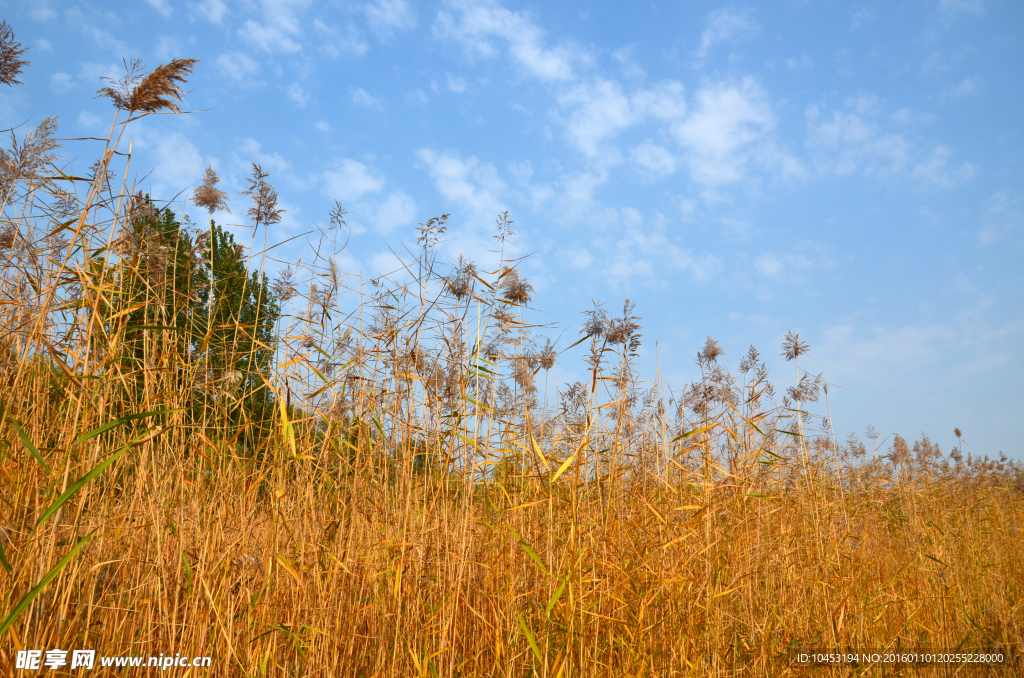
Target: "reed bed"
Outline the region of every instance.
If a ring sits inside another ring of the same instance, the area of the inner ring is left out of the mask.
[[[228,207],[213,169],[175,214],[131,186],[130,127],[140,115],[180,112],[181,89],[195,62],[180,59],[148,73],[132,62],[124,79],[101,90],[117,111],[109,137],[87,177],[62,169],[56,120],[48,119],[3,152],[0,300],[0,547],[0,670],[11,676],[18,649],[93,648],[100,654],[212,656],[210,669],[173,669],[191,674],[459,677],[893,675],[918,669],[807,667],[794,662],[795,653],[812,649],[928,648],[1002,652],[1017,662],[1024,635],[1024,473],[1018,463],[943,452],[925,436],[869,452],[854,436],[838,443],[831,427],[827,382],[798,365],[811,346],[790,334],[782,351],[797,383],[776,395],[767,364],[753,348],[731,372],[711,338],[696,357],[701,377],[678,391],[637,375],[641,324],[628,300],[617,318],[597,304],[562,349],[531,321],[534,291],[503,249],[514,234],[508,214],[497,219],[494,267],[438,261],[448,216],[423,223],[399,270],[371,281],[339,270],[334,258],[344,245],[344,209],[335,209],[312,262],[279,267],[268,244],[280,215],[270,177],[257,166],[246,192],[251,243],[240,245],[211,222],[195,225],[185,214]],[[547,376],[555,364],[579,366],[580,382],[547,386]],[[947,665],[926,670],[942,676],[1003,670]]]

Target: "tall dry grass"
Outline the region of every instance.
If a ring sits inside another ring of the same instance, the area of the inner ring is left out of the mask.
[[[215,675],[446,676],[672,676],[848,674],[847,670],[796,666],[792,654],[804,648],[941,648],[1019,652],[1024,635],[1023,475],[1016,463],[945,455],[924,436],[911,447],[903,438],[872,460],[854,438],[839,444],[832,433],[824,381],[798,369],[809,346],[794,334],[784,346],[799,381],[777,397],[766,365],[754,350],[731,373],[712,339],[697,356],[702,378],[673,396],[659,380],[645,385],[636,373],[641,324],[628,301],[618,318],[598,306],[587,314],[576,345],[558,350],[531,321],[533,289],[501,251],[514,232],[506,214],[497,223],[498,269],[484,272],[464,259],[449,267],[436,260],[447,218],[424,223],[402,269],[369,282],[337,269],[345,213],[337,208],[313,265],[286,268],[274,287],[283,304],[271,372],[241,379],[211,362],[203,313],[140,327],[126,324],[141,287],[154,318],[180,317],[171,266],[197,266],[209,252],[200,226],[173,243],[139,235],[138,225],[157,216],[130,184],[130,120],[146,113],[175,110],[192,61],[179,61],[146,75],[137,67],[107,91],[119,115],[89,177],[61,172],[53,119],[24,137],[2,156],[0,422],[0,535],[5,571],[0,573],[0,670],[11,676],[17,649],[92,648],[106,655],[212,655]],[[251,266],[266,262],[262,240],[276,210],[276,194],[258,170],[253,183]],[[274,408],[272,425],[255,435],[239,404],[258,390]],[[559,390],[543,384],[554,362],[584,361],[587,378]],[[225,205],[210,174],[196,202]],[[980,669],[946,667],[933,671],[950,676]]]

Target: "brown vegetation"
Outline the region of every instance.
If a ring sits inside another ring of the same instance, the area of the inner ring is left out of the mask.
[[[185,229],[167,241],[154,230],[161,212],[111,175],[117,129],[91,178],[70,177],[54,167],[53,123],[47,121],[25,143],[4,154],[0,288],[0,547],[0,670],[10,676],[17,649],[92,648],[105,655],[213,655],[212,675],[435,676],[785,676],[812,672],[792,661],[796,650],[815,648],[995,650],[1016,658],[1024,640],[1024,475],[1016,463],[945,454],[925,436],[912,445],[900,437],[877,456],[853,438],[838,444],[828,414],[810,412],[828,386],[796,362],[811,348],[797,334],[787,337],[784,356],[794,362],[798,384],[776,398],[765,363],[754,349],[730,373],[711,338],[696,358],[702,377],[674,396],[660,381],[645,385],[636,374],[641,324],[628,300],[618,318],[598,306],[588,313],[577,345],[559,349],[530,322],[533,288],[508,259],[489,273],[462,259],[450,270],[435,259],[447,217],[422,225],[420,246],[392,276],[367,281],[340,271],[328,252],[344,227],[344,210],[336,208],[318,260],[306,267],[287,268],[272,287],[284,308],[271,371],[242,374],[213,361],[209,319],[195,309],[196,289],[178,286],[180,270],[211,258],[210,229]],[[108,94],[129,112],[177,111],[178,89],[193,62],[184,59],[144,77],[136,72]],[[250,191],[253,226],[274,224],[277,195],[257,167]],[[541,370],[583,359],[585,380],[549,394]],[[212,211],[227,204],[211,169],[195,201]],[[273,409],[269,428],[245,406],[256,394]],[[513,234],[509,215],[501,215],[496,240],[498,251]],[[129,324],[140,293],[146,301],[147,325]],[[250,328],[238,317],[231,328],[241,338]]]

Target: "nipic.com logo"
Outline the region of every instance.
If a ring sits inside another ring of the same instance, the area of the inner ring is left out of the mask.
[[[178,654],[143,657],[139,656],[100,656],[97,662],[97,654],[95,650],[70,650],[52,649],[47,651],[39,650],[20,650],[16,652],[15,668],[20,670],[35,671],[46,669],[54,670],[67,668],[72,669],[80,668],[90,670],[96,667],[152,667],[164,670],[171,668],[202,668],[211,666],[211,657],[191,657]]]

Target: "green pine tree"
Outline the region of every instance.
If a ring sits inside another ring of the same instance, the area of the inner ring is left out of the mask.
[[[253,453],[272,428],[273,398],[263,379],[269,380],[276,346],[274,330],[280,307],[265,274],[247,272],[247,261],[232,235],[211,220],[209,230],[194,237],[182,227],[172,210],[156,210],[149,199],[139,196],[135,202],[129,227],[115,245],[120,261],[107,272],[107,279],[114,279],[116,293],[103,297],[100,311],[107,336],[123,330],[123,342],[112,360],[120,369],[126,407],[150,407],[161,394],[153,391],[155,371],[173,371],[179,378],[169,383],[187,384],[189,423],[206,429],[209,437],[233,440]],[[94,278],[98,281],[103,265],[93,265]]]
[[[269,380],[274,354],[275,340],[274,329],[280,310],[278,301],[272,291],[266,275],[254,272],[247,275],[242,246],[235,243],[233,235],[210,220],[209,254],[195,273],[198,307],[194,312],[195,323],[203,343],[196,347],[195,359],[204,361],[210,376],[221,384],[220,394],[229,393],[228,403],[214,409],[226,415],[226,420],[219,423],[230,437],[242,430],[241,441],[251,449],[271,431],[273,412],[273,396],[263,379]]]

